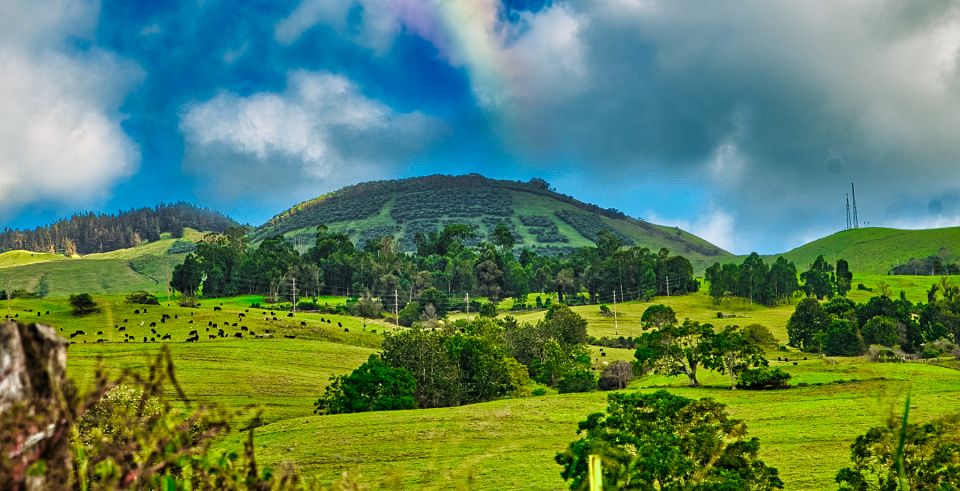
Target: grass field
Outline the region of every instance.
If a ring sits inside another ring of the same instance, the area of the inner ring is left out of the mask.
[[[312,405],[332,376],[349,372],[375,351],[389,325],[350,317],[303,313],[291,318],[249,306],[264,300],[256,295],[203,301],[198,309],[181,308],[175,304],[147,307],[148,314],[132,314],[139,306],[125,304],[121,295],[94,295],[103,311],[86,317],[73,318],[64,299],[0,301],[0,312],[57,326],[65,336],[76,330],[87,331],[68,349],[68,373],[83,387],[89,386],[94,367],[100,361],[111,370],[142,368],[164,343],[171,347],[179,380],[189,397],[242,411],[238,424],[260,407],[265,425],[256,429],[257,460],[273,467],[289,461],[321,483],[329,483],[347,469],[365,485],[414,489],[564,489],[553,456],[576,437],[576,423],[605,406],[606,395],[600,392],[519,398],[453,408],[344,415],[314,416]],[[751,435],[761,438],[761,457],[779,470],[788,490],[832,489],[835,472],[847,464],[851,440],[901,408],[908,389],[912,393],[911,416],[916,422],[960,409],[960,371],[930,364],[875,364],[859,358],[824,358],[777,352],[768,357],[787,356],[791,361],[771,361],[794,375],[792,389],[771,392],[729,391],[727,378],[707,371],[700,376],[705,388],[688,389],[683,378],[652,376],[633,381],[628,390],[651,391],[661,387],[688,397],[712,397],[728,405],[731,414],[748,422]],[[654,299],[672,305],[680,317],[712,322],[716,325],[758,323],[768,326],[781,341],[785,341],[785,323],[794,306],[762,307],[731,299],[718,307],[703,293],[695,295]],[[618,327],[595,306],[574,307],[588,319],[590,335],[639,335],[639,318],[648,303],[630,302],[618,305]],[[272,338],[208,339],[207,322],[215,322],[231,336],[244,325],[261,335],[270,329]],[[632,350],[607,348],[605,358],[593,347],[595,362],[632,359]],[[928,277],[901,280],[907,295],[923,294]],[[216,443],[218,449],[242,449],[242,434],[232,434]],[[171,341],[143,343],[143,336],[154,337],[148,322],[157,322],[157,332],[171,334]],[[194,328],[200,332],[199,343],[182,342]],[[122,342],[121,324],[137,340]],[[543,311],[517,316],[525,321],[537,319]],[[716,311],[739,316],[718,321]],[[887,277],[861,277],[866,285]],[[159,323],[162,313],[175,318]]]

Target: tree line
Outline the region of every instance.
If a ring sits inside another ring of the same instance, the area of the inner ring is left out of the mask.
[[[69,218],[30,230],[17,230],[6,228],[0,233],[0,252],[12,250],[25,250],[68,255],[97,253],[132,247],[147,242],[159,240],[162,233],[169,233],[174,237],[182,237],[184,227],[203,231],[222,232],[238,223],[218,212],[182,202],[172,204],[161,204],[155,207],[134,209],[113,214],[98,214],[91,212],[73,215]]]
[[[955,349],[960,341],[960,289],[952,285],[944,278],[940,284],[934,284],[928,292],[928,303],[911,303],[902,292],[897,300],[885,295],[874,296],[864,303],[858,304],[846,298],[836,296],[823,304],[812,297],[799,302],[787,325],[789,344],[805,351],[837,356],[853,356],[865,353],[870,346],[875,345],[894,350],[881,356],[899,359],[909,356],[933,358]]]
[[[768,266],[757,253],[752,253],[739,265],[731,263],[725,264],[715,263],[706,270],[705,278],[709,283],[709,292],[714,301],[719,304],[722,299],[728,297],[737,297],[770,306],[789,301],[797,292],[802,291],[808,296],[814,296],[819,299],[830,298],[836,295],[845,296],[851,287],[852,273],[846,260],[842,259],[838,260],[835,267],[827,262],[822,256],[818,256],[809,269],[798,276],[795,264],[779,256],[774,263]]]
[[[389,310],[408,309],[405,316],[410,324],[429,310],[441,318],[450,310],[478,309],[481,305],[470,302],[468,298],[484,297],[494,304],[505,298],[513,298],[517,308],[534,307],[527,296],[531,293],[554,292],[560,303],[609,302],[615,292],[619,300],[646,298],[669,293],[674,295],[698,291],[691,264],[685,257],[672,255],[665,249],[656,252],[640,247],[626,247],[617,236],[601,231],[595,246],[575,249],[569,254],[557,257],[541,255],[527,248],[514,253],[515,237],[506,226],[497,226],[489,239],[467,246],[476,233],[466,224],[449,224],[441,229],[415,236],[416,252],[402,253],[395,238],[389,235],[357,246],[344,234],[319,226],[312,245],[301,253],[283,236],[268,237],[255,247],[250,245],[243,229],[233,227],[222,234],[208,234],[173,272],[171,286],[185,296],[217,297],[240,294],[264,294],[273,302],[292,299],[294,284],[299,299],[325,295],[367,296]]]

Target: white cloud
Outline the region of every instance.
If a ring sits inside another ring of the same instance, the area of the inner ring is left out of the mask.
[[[743,254],[753,251],[742,251],[738,249],[739,244],[737,239],[736,220],[732,214],[722,209],[709,204],[694,220],[672,219],[659,216],[654,212],[647,212],[648,220],[654,223],[678,227],[696,235],[730,252],[737,254]]]
[[[222,196],[276,197],[276,186],[281,186],[299,197],[315,196],[319,190],[372,177],[389,165],[401,163],[429,143],[440,129],[435,121],[419,113],[399,114],[380,102],[365,97],[353,83],[344,77],[327,73],[299,71],[289,74],[287,89],[280,93],[260,93],[244,96],[224,92],[210,100],[188,106],[183,112],[180,125],[188,145],[184,169],[203,178],[205,185],[211,183]]]
[[[0,215],[12,214],[22,206],[38,202],[76,206],[104,198],[116,181],[131,174],[139,164],[139,150],[123,132],[118,107],[129,86],[140,75],[137,69],[101,51],[67,52],[62,45],[66,36],[81,36],[95,25],[96,3],[64,0],[51,5],[16,0],[0,5],[0,101],[0,199]]]

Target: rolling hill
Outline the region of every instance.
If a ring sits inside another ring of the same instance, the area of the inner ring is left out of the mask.
[[[887,228],[872,227],[842,231],[808,243],[781,255],[796,263],[798,270],[804,269],[820,255],[832,263],[841,258],[847,259],[853,272],[884,275],[888,273],[893,266],[907,262],[911,258],[923,258],[934,255],[939,255],[945,259],[955,262],[960,252],[960,227],[918,230],[906,230]]]
[[[474,226],[479,239],[487,239],[497,224],[503,223],[512,230],[519,247],[529,247],[545,253],[593,244],[599,231],[606,230],[620,237],[626,244],[642,246],[655,250],[665,247],[673,253],[686,256],[699,271],[714,261],[731,256],[728,252],[696,236],[677,228],[658,225],[630,217],[617,210],[601,208],[552,191],[546,182],[536,179],[526,182],[489,179],[472,173],[464,176],[437,175],[398,180],[360,183],[299,204],[279,214],[254,231],[251,237],[255,242],[278,233],[295,240],[300,237],[309,244],[318,225],[327,225],[330,229],[346,233],[357,243],[388,235],[396,236],[404,250],[414,250],[414,236],[419,232],[426,233],[448,223],[464,223]]]
[[[164,233],[161,239],[134,247],[108,252],[69,257],[58,254],[40,253],[18,250],[0,253],[0,290],[12,291],[19,289],[35,292],[43,280],[50,296],[65,296],[73,293],[86,292],[98,294],[111,293],[125,293],[138,290],[145,290],[153,292],[166,291],[170,273],[176,264],[182,263],[186,253],[171,248],[175,243],[179,246],[199,240],[204,233],[184,228],[183,239],[175,239]]]

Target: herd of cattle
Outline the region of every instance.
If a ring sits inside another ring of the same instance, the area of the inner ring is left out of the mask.
[[[184,324],[194,327],[194,311],[181,320],[179,314],[171,315],[163,313],[157,321],[147,321],[149,313],[147,308],[138,308],[133,311],[134,321],[131,325],[129,318],[124,318],[122,324],[113,325],[114,331],[119,334],[124,343],[134,342],[151,343],[166,341],[175,341],[170,332],[162,332],[176,324]],[[274,332],[270,329],[265,329],[261,335],[243,324],[251,310],[247,309],[243,312],[238,312],[236,318],[217,322],[209,319],[203,329],[204,335],[210,340],[221,338],[271,338]],[[264,310],[259,312],[265,322],[280,322],[276,312]],[[190,330],[183,342],[198,342],[201,338],[200,328]],[[69,333],[70,344],[77,342],[72,340],[79,337],[85,344],[87,333],[82,328]],[[143,336],[134,336],[128,332],[128,325],[132,331],[134,326],[149,330],[149,333],[143,332]],[[108,342],[103,331],[96,331],[96,343]],[[321,317],[319,322],[333,325],[333,320]],[[4,316],[8,319],[19,319],[19,313]],[[336,322],[337,326],[348,333],[350,328],[344,328],[342,322]],[[222,307],[216,306],[212,310],[219,313],[223,311]],[[296,338],[296,334],[287,334],[283,337],[291,339]],[[307,321],[300,321],[300,327],[307,327]],[[287,313],[286,318],[294,318],[294,313]],[[235,332],[228,332],[227,329],[235,329]],[[42,312],[37,312],[38,317],[42,316]],[[51,315],[47,310],[45,315]],[[64,332],[62,326],[59,331]]]

